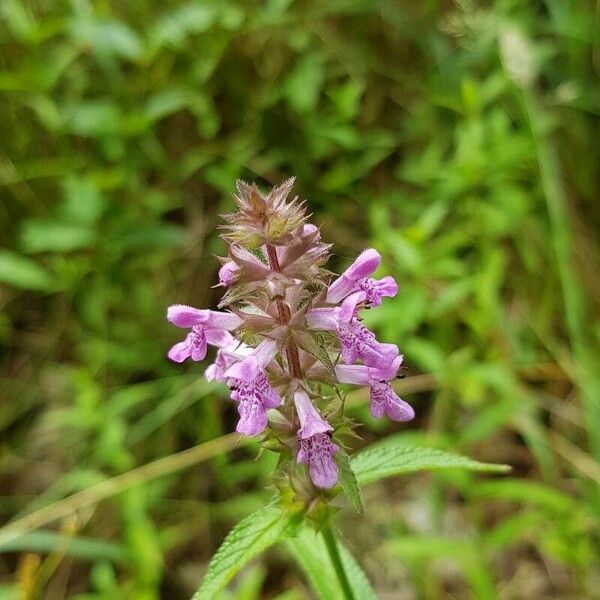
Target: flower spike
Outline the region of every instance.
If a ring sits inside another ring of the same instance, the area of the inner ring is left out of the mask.
[[[227,383],[239,415],[236,431],[247,436],[263,435],[270,448],[278,447],[305,468],[292,467],[292,459],[285,459],[278,470],[286,474],[295,493],[304,493],[307,506],[313,499],[334,497],[339,476],[338,458],[340,438],[353,426],[338,405],[330,406],[328,398],[340,397],[340,390],[330,390],[341,384],[364,385],[370,388],[370,412],[376,419],[386,415],[394,421],[408,421],[414,417],[413,408],[397,396],[391,385],[403,361],[396,344],[382,342],[362,323],[361,310],[380,306],[384,298],[394,297],[398,291],[396,281],[389,275],[376,279],[372,276],[381,264],[381,255],[373,248],[365,249],[340,276],[330,281],[331,273],[324,268],[331,246],[323,242],[319,228],[308,221],[304,202],[292,194],[294,179],[289,179],[265,194],[254,184],[238,181],[235,196],[236,212],[224,216],[223,238],[228,245],[227,257],[221,259],[217,286],[226,290],[220,305],[230,310],[201,309],[179,304],[168,307],[167,318],[172,324],[188,330],[185,339],[172,347],[167,354],[175,362],[204,360],[211,345],[216,348],[214,362],[205,369],[206,380]],[[304,485],[291,484],[300,472]]]

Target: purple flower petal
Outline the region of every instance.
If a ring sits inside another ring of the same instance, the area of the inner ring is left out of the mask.
[[[238,410],[240,418],[235,430],[249,436],[259,435],[265,429],[268,423],[267,411],[265,406],[257,398],[252,398],[244,401],[240,401],[238,405]]]
[[[348,323],[341,323],[338,329],[338,335],[340,340],[342,352],[342,357],[345,363],[350,364],[360,359],[368,366],[379,368],[383,368],[393,362],[399,354],[398,348],[393,344],[383,344],[377,341],[374,334],[355,318]]]
[[[173,346],[169,352],[167,357],[176,362],[183,362],[186,358],[190,357],[195,361],[200,361],[205,358],[207,350],[207,340],[201,327],[193,327],[184,341]]]
[[[206,323],[208,319],[208,310],[202,310],[184,305],[173,305],[168,307],[167,318],[170,322],[181,328],[190,328],[194,326]]]
[[[351,294],[345,298],[341,306],[336,311],[339,323],[348,323],[358,315],[357,306],[362,302],[363,302],[366,296],[362,290]]]
[[[266,339],[255,348],[253,353],[246,358],[241,362],[234,364],[225,374],[226,376],[245,381],[250,381],[256,378],[268,365],[277,353],[277,342],[270,339]]]
[[[373,274],[378,267],[381,261],[381,256],[373,247],[365,250],[357,257],[353,263],[343,274],[345,276],[355,281],[369,277]]]
[[[191,347],[191,356],[192,360],[197,361],[202,361],[206,357],[207,351],[207,343],[206,336],[202,334],[198,334],[193,328],[188,337],[189,343]]]
[[[205,336],[208,343],[219,348],[223,348],[237,341],[228,331],[217,329],[205,329]]]
[[[398,285],[392,276],[387,276],[379,280],[377,280],[370,278],[362,280],[359,284],[360,289],[365,293],[365,299],[368,305],[375,307],[381,305],[382,299],[384,297],[394,297],[398,291]]]
[[[338,382],[359,385],[367,385],[372,381],[371,370],[370,368],[364,365],[337,364],[335,368],[336,375]]]
[[[283,402],[277,391],[273,389],[264,373],[260,373],[250,381],[246,381],[234,378],[230,378],[228,382],[232,390],[231,398],[239,402],[238,411],[241,417],[236,430],[249,435],[256,435],[264,430],[268,423],[267,408],[276,408]]]
[[[215,358],[215,362],[205,369],[205,376],[208,381],[215,381],[226,382],[227,378],[225,374],[227,370],[237,362],[242,361],[254,351],[254,349],[241,342],[226,332],[221,332],[225,335],[229,336],[230,340],[227,344],[219,348]],[[210,343],[209,331],[207,332],[207,338]],[[220,346],[212,341],[213,345]],[[217,330],[208,330],[212,332]]]
[[[318,330],[335,330],[338,325],[337,309],[333,308],[315,308],[306,312],[305,318],[308,328]]]
[[[208,318],[206,324],[207,328],[215,329],[232,330],[241,326],[244,322],[240,317],[233,313],[208,310]]]
[[[377,251],[373,249],[367,249],[360,254],[349,268],[337,279],[329,286],[326,301],[332,304],[336,304],[349,294],[357,289],[359,281],[370,277],[380,264],[381,257]]]
[[[186,305],[173,305],[168,308],[167,318],[172,323],[181,328],[189,328],[202,325],[208,328],[216,329],[231,330],[237,328],[243,323],[242,319],[233,313],[216,311],[204,309],[200,310]]]
[[[238,265],[233,261],[228,261],[220,268],[218,273],[219,279],[219,285],[225,287],[230,287],[235,280],[237,273],[240,269]]]
[[[333,430],[330,424],[325,421],[318,412],[312,403],[307,393],[304,390],[300,389],[294,393],[294,401],[301,427],[298,431],[298,436],[302,439],[306,439],[320,433],[329,432]]]
[[[371,396],[370,411],[372,416],[377,419],[381,418],[386,414],[391,420],[404,422],[412,420],[415,416],[414,409],[397,395],[388,383],[382,382],[371,382]]]
[[[168,353],[168,358],[173,361],[178,363],[182,363],[186,359],[191,356],[191,349],[187,342],[183,341],[176,344],[172,346]]]
[[[316,487],[327,489],[331,488],[338,482],[338,469],[333,456],[340,448],[332,442],[326,433],[320,433],[308,438],[300,441],[300,448],[297,455],[297,462],[308,464],[310,477]]]

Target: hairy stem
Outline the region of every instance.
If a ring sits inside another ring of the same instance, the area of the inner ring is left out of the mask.
[[[294,378],[300,379],[302,376],[299,355],[297,346],[294,340],[290,338],[286,348],[286,354],[290,370],[290,375]],[[281,268],[279,262],[275,246],[267,244],[266,248],[269,261],[271,268],[277,272],[281,272]],[[282,300],[278,299],[277,304],[280,320],[282,324],[288,324],[291,319],[291,314],[289,306]]]
[[[345,571],[335,536],[331,527],[329,524],[322,526],[321,533],[325,542],[330,558],[346,600],[355,600],[355,596]]]

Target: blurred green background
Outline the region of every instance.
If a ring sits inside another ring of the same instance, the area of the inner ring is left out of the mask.
[[[219,293],[211,288],[224,247],[215,230],[219,214],[232,208],[231,191],[238,176],[267,186],[293,175],[326,239],[335,243],[331,268],[344,268],[356,253],[371,244],[384,254],[382,273],[396,276],[401,294],[366,316],[383,340],[399,344],[409,368],[398,388],[419,414],[411,426],[371,421],[359,392],[353,406],[365,441],[386,437],[393,443],[408,440],[514,466],[510,476],[418,475],[369,488],[365,518],[344,509],[339,517],[344,539],[384,599],[598,598],[600,583],[600,302],[600,128],[598,6],[591,0],[270,0],[266,1],[6,0],[0,1],[0,440],[0,523],[17,520],[19,535],[0,536],[0,599],[185,599],[195,590],[210,557],[235,522],[265,502],[274,457],[225,434],[233,430],[236,416],[223,388],[205,383],[202,364],[170,365],[164,353],[181,335],[165,321],[169,303],[215,306]],[[308,585],[284,547],[270,552],[238,578],[224,599],[312,598]]]

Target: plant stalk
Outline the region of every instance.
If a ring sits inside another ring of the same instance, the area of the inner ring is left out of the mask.
[[[346,600],[356,600],[355,596],[345,570],[343,564],[336,539],[330,524],[326,524],[320,530],[325,542],[330,558]]]
[[[291,376],[299,380],[302,376],[299,355],[297,345],[293,339],[289,339],[286,349],[286,354]],[[291,318],[291,314],[289,306],[282,300],[277,299],[277,304],[280,320],[282,324],[288,324]],[[277,255],[276,248],[271,244],[266,245],[269,262],[272,269],[277,272],[282,272]]]

